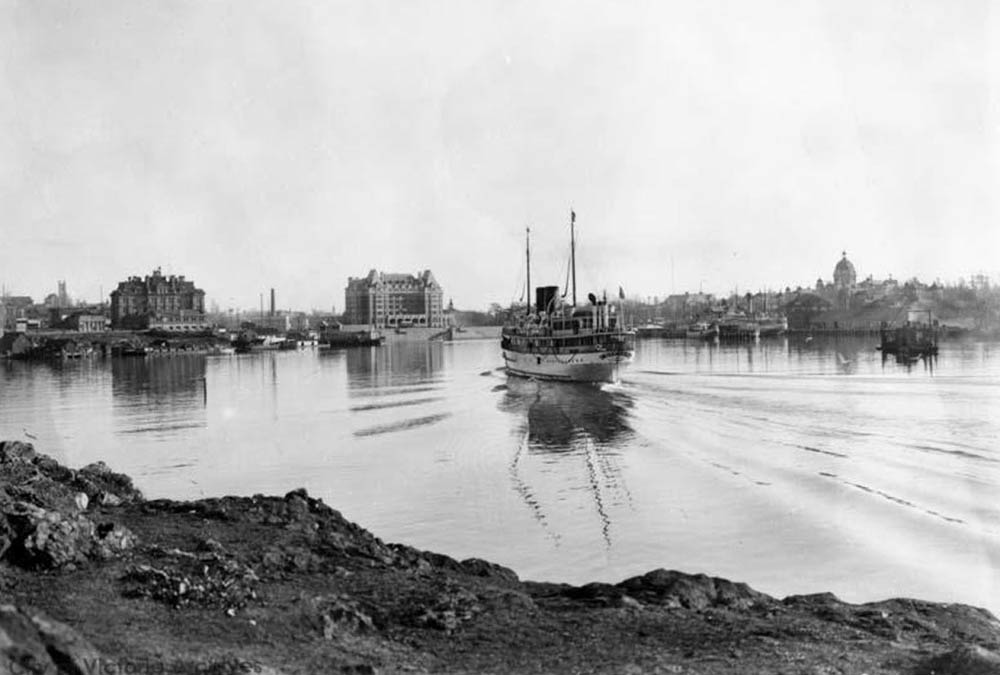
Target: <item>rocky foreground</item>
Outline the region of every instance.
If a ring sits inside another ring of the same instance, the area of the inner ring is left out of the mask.
[[[617,584],[568,585],[522,581],[509,569],[478,559],[462,560],[381,541],[302,489],[280,497],[228,497],[187,502],[143,499],[129,478],[99,463],[74,471],[18,441],[0,443],[0,673],[388,673],[392,672],[699,673],[881,673],[1000,675],[1000,623],[984,609],[900,599],[852,606],[826,593],[777,599],[728,580],[659,569]]]

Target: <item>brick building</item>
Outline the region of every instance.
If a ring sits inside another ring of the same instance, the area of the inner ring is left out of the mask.
[[[349,278],[345,293],[345,307],[344,322],[348,324],[370,325],[378,328],[395,327],[446,327],[446,319],[443,304],[443,291],[429,269],[415,275],[378,272],[372,269],[367,276],[359,278]]]
[[[164,276],[158,268],[144,278],[134,276],[120,283],[111,294],[111,315],[112,327],[116,329],[138,329],[182,325],[189,327],[205,325],[204,291],[195,287],[194,282],[186,280],[184,276]]]

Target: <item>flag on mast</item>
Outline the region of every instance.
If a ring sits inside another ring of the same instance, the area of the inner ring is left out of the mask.
[[[575,223],[575,211],[571,209],[571,222]]]
[[[623,289],[622,286],[619,286],[619,298],[623,300],[625,299],[625,294]]]

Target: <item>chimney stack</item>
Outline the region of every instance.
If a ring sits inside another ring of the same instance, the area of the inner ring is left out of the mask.
[[[275,317],[275,289],[272,287],[270,290],[270,316]]]

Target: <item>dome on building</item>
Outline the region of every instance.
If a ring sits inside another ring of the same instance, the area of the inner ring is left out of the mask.
[[[854,286],[856,282],[856,273],[854,265],[846,258],[846,252],[843,252],[841,260],[836,264],[833,275],[834,285],[838,288],[849,288]]]

